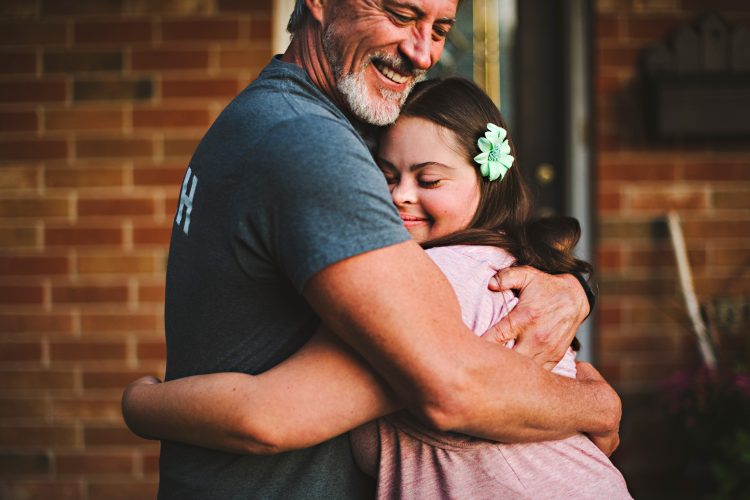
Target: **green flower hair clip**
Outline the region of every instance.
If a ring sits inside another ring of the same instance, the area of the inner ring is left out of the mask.
[[[479,138],[477,144],[482,153],[474,157],[474,161],[480,165],[480,172],[482,176],[487,177],[490,182],[498,179],[502,180],[505,175],[513,164],[514,158],[510,153],[511,149],[507,138],[507,134],[506,130],[492,123],[488,123],[484,137]]]

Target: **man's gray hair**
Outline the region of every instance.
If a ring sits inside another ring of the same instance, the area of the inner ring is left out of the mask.
[[[294,8],[288,22],[287,29],[288,32],[293,35],[301,26],[304,19],[308,11],[304,0],[295,0]]]

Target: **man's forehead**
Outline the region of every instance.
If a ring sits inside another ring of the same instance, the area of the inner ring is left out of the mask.
[[[391,6],[398,6],[408,8],[423,13],[428,16],[433,16],[438,19],[443,20],[450,20],[455,18],[456,13],[460,0],[339,0],[343,3],[355,8],[359,5],[364,6],[368,5],[384,7]]]

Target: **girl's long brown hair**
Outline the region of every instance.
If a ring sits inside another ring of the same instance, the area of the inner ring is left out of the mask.
[[[498,109],[484,91],[471,81],[460,77],[425,80],[417,84],[402,108],[401,115],[426,119],[454,133],[460,152],[470,164],[475,165],[480,187],[480,199],[477,211],[467,229],[424,242],[423,248],[451,245],[471,244],[496,246],[508,250],[516,259],[518,265],[529,265],[549,273],[592,272],[592,265],[573,256],[573,250],[580,237],[580,227],[576,219],[569,217],[534,218],[534,208],[527,184],[519,168],[515,146],[509,134],[508,139],[515,161],[502,180],[490,181],[480,175],[478,166],[472,159],[479,151],[477,142],[487,129],[488,122],[509,129]]]
[[[471,81],[457,76],[443,79],[428,80],[417,84],[402,108],[401,115],[426,119],[454,133],[460,152],[470,164],[475,165],[480,187],[480,200],[476,213],[467,229],[421,243],[424,248],[452,245],[484,245],[500,247],[510,252],[516,259],[518,265],[528,265],[552,274],[576,272],[590,274],[594,270],[590,264],[575,257],[572,252],[580,237],[580,226],[577,220],[571,217],[558,216],[546,218],[535,218],[533,202],[528,187],[520,170],[514,144],[508,135],[511,153],[516,159],[502,180],[490,181],[480,175],[478,166],[472,158],[480,152],[476,143],[487,129],[487,123],[493,123],[509,130],[501,113],[484,91]],[[573,347],[577,350],[578,342],[574,339]]]

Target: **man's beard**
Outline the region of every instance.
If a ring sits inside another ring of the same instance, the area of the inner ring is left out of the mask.
[[[330,28],[324,35],[324,48],[326,56],[334,74],[337,88],[344,98],[350,110],[355,117],[367,123],[378,126],[385,126],[393,123],[398,118],[401,107],[415,84],[425,77],[425,71],[408,69],[409,64],[399,57],[381,52],[370,54],[367,59],[356,72],[345,74],[342,67],[340,47],[335,35]],[[395,92],[384,88],[377,89],[380,94],[380,98],[371,95],[366,81],[365,70],[375,59],[383,61],[388,65],[399,70],[400,74],[411,74],[411,79],[403,92]]]

